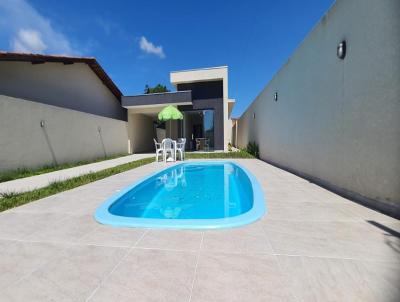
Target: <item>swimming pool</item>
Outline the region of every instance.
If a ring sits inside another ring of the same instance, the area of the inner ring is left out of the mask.
[[[100,223],[118,226],[141,227],[178,228],[199,229],[234,227],[250,223],[260,218],[266,212],[264,196],[259,184],[255,177],[243,167],[235,163],[227,161],[209,161],[205,162],[185,162],[162,170],[134,183],[110,198],[95,211],[95,219]]]

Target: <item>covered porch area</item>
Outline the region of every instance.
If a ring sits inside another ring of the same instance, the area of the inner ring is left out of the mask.
[[[208,152],[223,149],[222,142],[222,135],[223,123],[216,118],[215,109],[211,106],[199,106],[192,102],[191,91],[181,91],[177,92],[159,93],[135,96],[123,97],[122,104],[128,111],[128,124],[127,122],[130,149],[131,153],[154,152],[154,139],[160,142],[165,138],[170,138],[175,140],[179,138],[186,138],[186,151],[195,151]],[[183,115],[183,119],[164,122],[158,121],[158,114],[162,109],[169,105],[175,106]]]
[[[153,138],[160,142],[167,137],[174,139],[181,137],[178,130],[178,125],[180,121],[159,122],[157,116],[159,112],[164,108],[163,104],[158,106],[152,106],[140,108],[132,108],[128,109],[128,136],[129,136],[132,153],[153,152],[155,149]]]
[[[130,141],[131,153],[154,152],[154,138],[159,142],[168,137],[175,140],[179,138],[186,138],[186,151],[199,151],[206,152],[215,150],[214,127],[214,114],[213,110],[182,110],[178,108],[183,113],[183,120],[173,120],[165,122],[158,121],[157,114],[165,107],[161,105],[141,108],[134,108],[128,109],[128,133]]]

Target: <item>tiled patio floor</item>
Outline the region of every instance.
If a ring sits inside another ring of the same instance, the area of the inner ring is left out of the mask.
[[[155,163],[136,169],[4,212],[0,214],[0,301],[7,301],[194,301],[393,301],[400,297],[400,256],[399,221],[349,201],[289,173],[257,160],[236,160],[256,175],[264,189],[267,200],[268,214],[256,223],[236,229],[205,231],[151,230],[145,229],[114,228],[96,223],[92,216],[96,208],[107,197],[137,179],[164,166]]]

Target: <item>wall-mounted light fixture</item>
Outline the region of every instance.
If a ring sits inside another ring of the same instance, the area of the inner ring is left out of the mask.
[[[278,98],[278,94],[276,91],[274,94],[274,101],[276,101],[277,103]]]
[[[346,54],[346,41],[343,41],[339,43],[337,47],[337,57],[342,60],[345,58]]]
[[[97,130],[99,131],[97,132],[101,132],[101,127],[99,125]]]
[[[255,119],[255,113],[253,113],[253,119]]]
[[[40,126],[43,128],[45,125],[45,121],[43,120],[40,121]]]

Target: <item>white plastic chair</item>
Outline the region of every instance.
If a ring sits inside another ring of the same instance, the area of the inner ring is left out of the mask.
[[[175,158],[177,158],[177,153],[181,154],[180,155],[180,159],[184,161],[185,149],[186,138],[180,138],[176,144]]]
[[[155,145],[156,151],[156,153],[155,157],[157,163],[158,161],[158,157],[160,153],[163,157],[163,152],[162,143],[158,143],[154,137],[153,140]]]
[[[165,163],[167,160],[167,155],[170,154],[174,161],[176,160],[175,155],[175,145],[173,140],[169,138],[165,138],[167,139],[163,139],[162,143],[163,155],[163,159]]]

